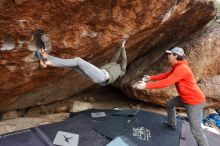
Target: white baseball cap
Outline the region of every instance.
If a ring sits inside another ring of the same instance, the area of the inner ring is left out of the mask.
[[[178,47],[175,47],[170,50],[166,50],[166,53],[173,53],[180,56],[184,57],[185,55],[184,50],[182,48]]]

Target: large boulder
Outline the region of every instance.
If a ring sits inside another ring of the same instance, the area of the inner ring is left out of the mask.
[[[23,108],[36,105],[44,104],[59,100],[64,99],[89,87],[94,84],[83,76],[67,69],[58,69],[52,68],[44,69],[40,69],[38,63],[33,57],[32,53],[36,48],[34,44],[31,40],[31,33],[38,29],[46,31],[50,37],[53,48],[51,54],[64,58],[72,58],[77,56],[81,57],[94,64],[100,66],[109,61],[116,48],[124,35],[129,35],[126,51],[127,51],[129,64],[135,60],[153,51],[159,51],[163,48],[167,48],[174,45],[183,38],[188,36],[202,27],[216,15],[213,2],[209,0],[183,0],[179,1],[167,0],[147,0],[149,1],[137,0],[133,1],[127,0],[67,0],[63,1],[57,0],[50,1],[40,0],[0,0],[0,39],[1,45],[0,58],[0,66],[1,74],[0,79],[1,83],[0,90],[0,112]]]
[[[203,79],[198,82],[199,86],[205,94],[205,95],[207,99],[207,104],[205,104],[209,107],[211,107],[217,109],[220,107],[220,76],[219,74],[217,75],[208,77]]]
[[[189,64],[200,87],[207,99],[206,106],[215,108],[220,107],[220,92],[219,88],[220,82],[220,75],[219,77],[220,69],[220,25],[214,25],[203,28],[204,29],[183,40],[178,46],[184,48]],[[175,86],[171,86],[166,88],[149,90],[150,91],[140,91],[132,88],[132,85],[139,80],[141,80],[141,77],[145,74],[153,75],[165,72],[169,70],[169,65],[166,53],[165,54],[165,48],[158,51],[152,52],[152,53],[138,60],[132,64],[124,77],[118,82],[118,86],[120,86],[124,93],[130,97],[149,102],[156,104],[165,105],[166,101],[174,96],[178,95],[176,91]]]

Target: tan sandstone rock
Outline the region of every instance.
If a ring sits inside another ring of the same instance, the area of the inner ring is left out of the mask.
[[[198,32],[184,40],[178,46],[184,48],[186,53],[189,64],[201,89],[205,95],[207,100],[206,105],[208,107],[220,107],[220,76],[219,78],[220,68],[220,25],[215,25],[203,29],[203,30]],[[174,86],[169,87],[161,89],[156,89],[145,91],[140,91],[132,88],[132,86],[136,81],[140,80],[143,75],[146,74],[152,75],[161,73],[169,70],[169,65],[167,60],[167,56],[165,53],[165,49],[152,53],[138,60],[134,63],[131,66],[124,77],[118,82],[118,86],[120,86],[124,93],[130,97],[160,105],[165,105],[166,101],[170,98],[174,96],[178,95]]]
[[[127,0],[106,0],[102,1],[80,0],[55,0],[51,1],[39,0],[33,0],[29,1],[25,0],[0,0],[0,49],[0,68],[1,72],[0,81],[0,112],[4,112],[17,109],[49,103],[67,98],[92,86],[93,84],[87,78],[75,72],[68,69],[60,69],[54,68],[40,69],[37,61],[33,57],[33,52],[36,48],[33,41],[31,41],[31,33],[37,29],[41,29],[47,32],[51,40],[53,48],[51,54],[55,55],[62,58],[72,58],[78,56],[98,66],[102,65],[109,61],[124,36],[126,35],[130,36],[126,45],[126,49],[128,56],[128,63],[130,64],[137,59],[152,52],[157,52],[174,45],[183,38],[188,36],[202,27],[217,14],[212,0],[183,0],[179,1],[167,0],[137,0],[133,1]],[[151,60],[156,56],[150,56]]]
[[[71,110],[70,108],[70,112],[78,112],[89,109],[92,109],[92,105],[90,103],[86,102],[74,101]]]

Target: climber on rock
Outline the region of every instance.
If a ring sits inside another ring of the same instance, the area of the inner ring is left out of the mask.
[[[94,83],[98,83],[103,86],[109,84],[113,84],[116,80],[124,75],[126,71],[127,62],[127,58],[126,54],[125,45],[127,38],[123,40],[121,47],[118,48],[117,51],[111,60],[111,62],[99,68],[92,64],[86,61],[79,57],[76,57],[72,59],[64,59],[49,55],[48,54],[46,50],[42,47],[42,48],[35,51],[35,55],[38,60],[40,61],[40,65],[45,68],[46,67],[50,66],[55,67],[65,67],[74,69],[84,74],[91,79]],[[121,58],[121,64],[117,63],[119,59],[120,56]]]

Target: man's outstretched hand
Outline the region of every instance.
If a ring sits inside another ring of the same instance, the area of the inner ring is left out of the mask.
[[[146,83],[144,81],[140,81],[136,83],[133,85],[133,89],[134,88],[141,90],[146,89]]]
[[[124,39],[121,46],[122,47],[124,48],[126,43],[127,39]]]
[[[142,77],[142,81],[147,82],[151,81],[150,80],[150,76],[149,75],[145,75]]]

